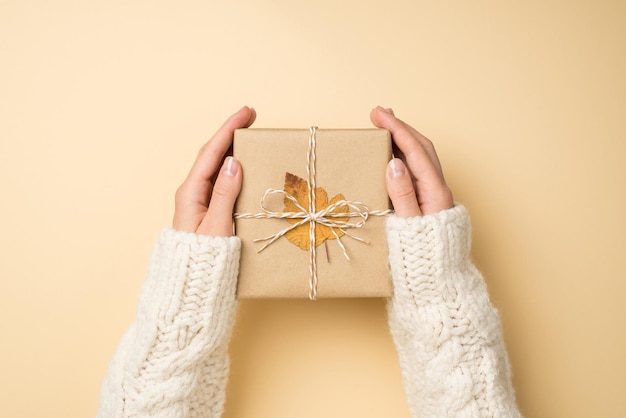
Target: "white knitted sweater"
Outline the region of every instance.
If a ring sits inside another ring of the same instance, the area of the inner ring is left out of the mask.
[[[470,238],[470,221],[464,206],[456,207],[438,214],[412,218],[388,217],[387,224],[389,258],[395,295],[388,302],[389,324],[399,356],[411,417],[519,417],[511,384],[509,367],[498,316],[490,302],[484,280],[469,260]],[[161,234],[153,252],[147,278],[140,296],[137,318],[123,338],[108,369],[101,391],[98,417],[219,417],[223,412],[229,365],[227,346],[232,332],[237,304],[235,292],[239,265],[240,241],[237,237],[219,238],[166,229]]]

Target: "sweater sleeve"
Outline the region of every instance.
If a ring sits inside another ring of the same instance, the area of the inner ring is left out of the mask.
[[[235,294],[239,263],[240,243],[238,237],[211,237],[167,228],[162,231],[153,251],[146,280],[140,294],[136,319],[122,339],[110,364],[101,389],[98,417],[104,418],[153,417],[218,417],[222,415],[229,364],[227,348],[232,331],[237,305]]]
[[[410,218],[390,217],[386,223],[389,247],[389,255],[394,291],[387,308],[390,328],[398,353],[408,402],[412,417],[519,417],[510,375],[510,369],[497,312],[490,302],[485,282],[470,260],[470,219],[464,207],[459,205],[437,214]]]

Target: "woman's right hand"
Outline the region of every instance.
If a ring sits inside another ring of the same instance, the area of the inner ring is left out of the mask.
[[[388,164],[386,180],[387,190],[397,216],[404,217],[422,216],[435,213],[453,207],[454,203],[452,193],[445,181],[439,160],[432,142],[412,127],[396,117],[391,109],[386,109],[379,106],[371,111],[370,117],[375,126],[389,130],[393,138],[395,158]]]
[[[175,211],[173,219],[173,228],[179,230],[214,236],[233,236],[233,220],[232,216],[235,202],[241,188],[242,178],[242,172],[240,164],[233,158],[231,148],[235,129],[250,127],[256,117],[256,113],[254,109],[245,106],[229,118],[207,143],[203,145],[188,175],[176,192],[175,199]]]

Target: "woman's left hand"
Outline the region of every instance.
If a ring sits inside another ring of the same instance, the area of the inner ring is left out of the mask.
[[[256,115],[254,109],[245,106],[229,118],[208,142],[200,149],[197,158],[184,182],[176,191],[175,200],[175,211],[173,221],[173,228],[179,230],[214,236],[231,236],[233,232],[233,222],[232,217],[234,204],[241,188],[242,178],[242,171],[238,162],[228,155],[233,141],[234,131],[239,128],[247,128],[254,122]]]

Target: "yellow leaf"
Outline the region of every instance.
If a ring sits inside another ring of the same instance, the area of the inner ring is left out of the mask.
[[[332,228],[321,225],[317,225],[316,232],[321,229],[322,235],[325,239],[337,239],[333,233],[333,230],[339,238],[345,234],[342,229],[336,228]],[[344,194],[338,194],[331,199],[325,207],[330,206],[340,201],[345,200]],[[348,207],[344,205],[340,205],[331,211],[331,213],[344,213],[348,212]],[[336,221],[344,222],[348,220],[348,217],[329,217],[329,219]],[[316,234],[316,243],[318,239]]]
[[[309,201],[308,186],[307,181],[290,173],[286,173],[285,180],[284,191],[293,196],[300,205],[308,211],[309,209]],[[310,230],[311,224],[308,222],[293,229],[286,233],[285,237],[295,245],[304,250],[310,250]],[[343,236],[344,232],[338,228],[332,228],[315,223],[315,245],[319,247],[325,240]],[[345,199],[343,195],[339,194],[333,197],[329,203],[327,191],[320,187],[315,187],[316,197],[316,211],[322,210],[335,203]],[[285,207],[284,212],[301,212],[294,202],[285,197],[284,200]],[[333,210],[332,213],[341,213],[348,212],[348,206],[341,205]],[[302,219],[286,219],[289,223],[294,224]],[[349,217],[332,218],[330,219],[341,221],[346,221]]]

